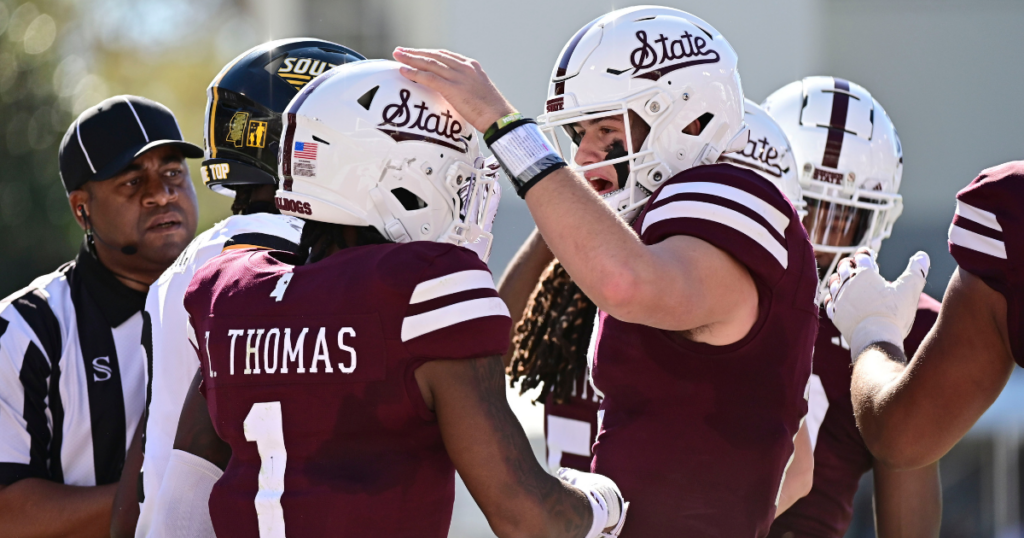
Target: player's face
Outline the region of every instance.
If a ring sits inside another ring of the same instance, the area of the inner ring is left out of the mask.
[[[141,270],[163,269],[170,265],[184,249],[194,236],[197,224],[197,205],[196,196],[184,158],[180,150],[172,146],[161,146],[142,154],[120,173],[110,179],[89,183],[89,213],[92,225],[105,243],[116,247],[134,245],[138,253],[123,260]],[[97,248],[102,247],[101,242],[97,240]]]
[[[860,230],[860,223],[862,218],[861,211],[848,206],[808,199],[807,212],[802,222],[807,231],[812,244],[842,247],[851,246],[859,239],[857,235]],[[826,252],[816,252],[816,258],[820,267],[827,267],[832,261],[835,254]]]
[[[625,156],[627,135],[623,116],[611,116],[592,120],[587,120],[571,125],[579,145],[574,160],[577,165],[584,166],[607,160],[610,153],[617,149],[623,153],[611,157]],[[613,164],[585,171],[584,176],[595,191],[602,195],[619,189],[618,176]],[[649,133],[649,127],[639,117],[630,123],[633,152],[637,151]]]

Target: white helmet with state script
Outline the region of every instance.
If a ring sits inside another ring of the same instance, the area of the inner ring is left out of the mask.
[[[806,215],[806,203],[803,199],[796,163],[790,143],[786,134],[770,115],[754,102],[746,99],[744,103],[745,121],[748,128],[748,138],[745,148],[741,151],[724,154],[720,157],[718,162],[731,164],[752,170],[776,185],[795,207],[801,219]]]
[[[612,147],[604,161],[575,169],[580,171],[627,162],[617,168],[619,188],[605,195],[605,200],[627,221],[632,219],[650,196],[664,181],[693,166],[715,163],[723,152],[741,150],[747,141],[743,119],[743,98],[735,51],[722,35],[708,23],[688,13],[664,7],[641,6],[616,10],[595,20],[578,31],[561,52],[552,72],[545,112],[536,120],[566,161],[573,163],[579,139],[573,126],[579,122],[617,115],[626,118],[630,110],[650,127],[650,133],[639,147],[633,147],[628,124],[625,147]],[[695,121],[699,123],[699,134],[691,135],[684,130]]]
[[[816,252],[835,254],[823,276],[830,275],[841,257],[852,255],[859,247],[866,246],[878,251],[883,240],[890,236],[893,225],[903,210],[902,198],[898,193],[903,171],[902,148],[892,121],[877,100],[865,88],[841,78],[816,76],[791,83],[771,94],[762,105],[786,132],[792,145],[808,213],[803,222]]]
[[[334,68],[309,83],[292,99],[284,115],[279,174],[282,180],[275,202],[282,213],[316,221],[355,226],[371,226],[394,242],[425,241],[448,242],[475,250],[486,262],[492,238],[489,231],[500,194],[494,175],[485,172],[475,131],[441,95],[400,75],[396,61],[359,61]]]

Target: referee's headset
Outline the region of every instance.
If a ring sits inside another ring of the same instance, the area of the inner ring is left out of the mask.
[[[130,244],[119,247],[102,239],[102,238],[93,228],[83,205],[78,205],[78,211],[85,225],[87,235],[91,241],[93,237],[108,246],[114,248],[119,248],[122,254],[129,255],[135,255],[138,251],[136,246]]]

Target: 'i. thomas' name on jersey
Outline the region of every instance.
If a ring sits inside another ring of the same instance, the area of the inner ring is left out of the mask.
[[[236,356],[239,367],[237,371],[240,375],[287,374],[293,370],[297,374],[337,373],[352,374],[357,370],[357,351],[345,343],[346,335],[350,339],[358,335],[354,327],[346,326],[339,329],[323,327],[313,328],[312,334],[309,327],[296,328],[294,337],[292,327],[267,327],[243,329],[230,329],[220,336],[230,338],[228,366],[228,375],[236,375]],[[344,356],[343,362],[332,365],[332,346],[335,360],[340,356]],[[216,377],[219,373],[210,365],[210,375]],[[244,369],[240,358],[244,353]],[[307,334],[316,336],[307,340]]]

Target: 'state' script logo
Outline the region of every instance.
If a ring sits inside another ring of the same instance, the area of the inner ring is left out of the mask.
[[[468,152],[468,145],[461,135],[463,127],[450,111],[445,110],[439,114],[431,111],[425,101],[412,106],[417,112],[413,113],[408,104],[412,94],[407,88],[399,91],[399,102],[386,105],[382,112],[382,122],[377,128],[399,142],[413,140],[424,141],[444,146],[463,153]],[[391,127],[416,130],[428,134],[418,134],[383,127]]]
[[[748,142],[742,151],[723,155],[723,160],[728,160],[752,167],[776,177],[781,177],[789,170],[782,168],[779,162],[785,153],[770,144],[766,136],[756,140],[749,134]]]
[[[654,45],[648,42],[648,35],[646,31],[640,29],[635,35],[641,44],[630,54],[630,61],[633,68],[633,78],[642,78],[656,81],[666,74],[678,69],[702,64],[717,63],[720,59],[719,53],[708,46],[707,41],[702,37],[685,32],[677,39],[671,40],[662,33],[654,41]],[[637,74],[644,70],[651,70],[641,74]],[[675,64],[676,60],[684,60]]]

